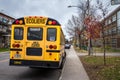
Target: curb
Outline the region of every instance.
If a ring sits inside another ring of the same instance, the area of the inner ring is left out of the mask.
[[[6,51],[4,52],[0,52],[0,54],[3,54],[9,52],[11,51]]]

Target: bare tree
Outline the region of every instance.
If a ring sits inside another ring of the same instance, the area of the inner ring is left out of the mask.
[[[102,34],[103,48],[104,52],[103,50],[104,54],[104,65],[106,65],[106,55],[105,42],[105,37],[104,32],[105,20],[104,22],[105,18],[106,14],[107,16],[108,10],[108,6],[110,6],[110,2],[108,2],[108,3],[104,5],[104,4],[101,0],[97,0],[97,6],[96,6],[99,10],[100,12],[101,10],[101,14],[103,18],[102,25],[102,31],[101,29]]]
[[[75,16],[72,16],[72,18],[68,20],[68,22],[66,26],[66,31],[70,36],[75,38],[75,43],[76,45],[76,40],[80,30],[79,25],[79,18]]]
[[[95,6],[89,3],[91,3],[91,0],[86,0],[88,1],[84,0],[84,1],[79,0],[79,5],[78,3],[79,8],[78,6],[79,14],[81,16],[79,16],[82,22],[82,26],[84,26],[81,28],[86,28],[89,26],[85,24],[84,23],[85,19],[88,17],[95,17],[96,11],[97,10]],[[93,39],[89,38],[88,43],[88,55],[92,55],[90,54],[93,52],[92,49],[93,51],[92,46],[92,40]]]

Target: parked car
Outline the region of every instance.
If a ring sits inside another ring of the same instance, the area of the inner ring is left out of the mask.
[[[66,43],[65,45],[65,49],[70,49],[71,45],[72,44]]]

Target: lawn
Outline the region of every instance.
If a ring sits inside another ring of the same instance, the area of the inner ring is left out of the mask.
[[[10,51],[9,50],[9,48],[0,48],[0,52]]]
[[[80,58],[84,66],[86,71],[88,74],[90,78],[90,80],[120,80],[120,57],[106,57],[106,63],[107,63],[104,67],[103,61],[103,57],[88,56],[81,56]]]
[[[120,50],[119,49],[107,48],[106,47],[106,52],[110,53],[115,52],[116,53],[120,52]],[[104,53],[103,52],[103,48],[99,47],[100,48],[96,47],[93,47],[93,51],[96,52]]]

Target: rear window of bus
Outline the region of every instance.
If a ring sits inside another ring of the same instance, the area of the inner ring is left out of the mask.
[[[23,38],[23,28],[21,27],[15,27],[14,30],[14,39],[17,40],[22,40]]]
[[[27,37],[28,40],[42,40],[43,36],[42,37],[43,33],[43,29],[41,28],[28,28],[28,32]]]
[[[48,28],[47,31],[47,41],[56,41],[56,32],[57,32],[56,28]]]

